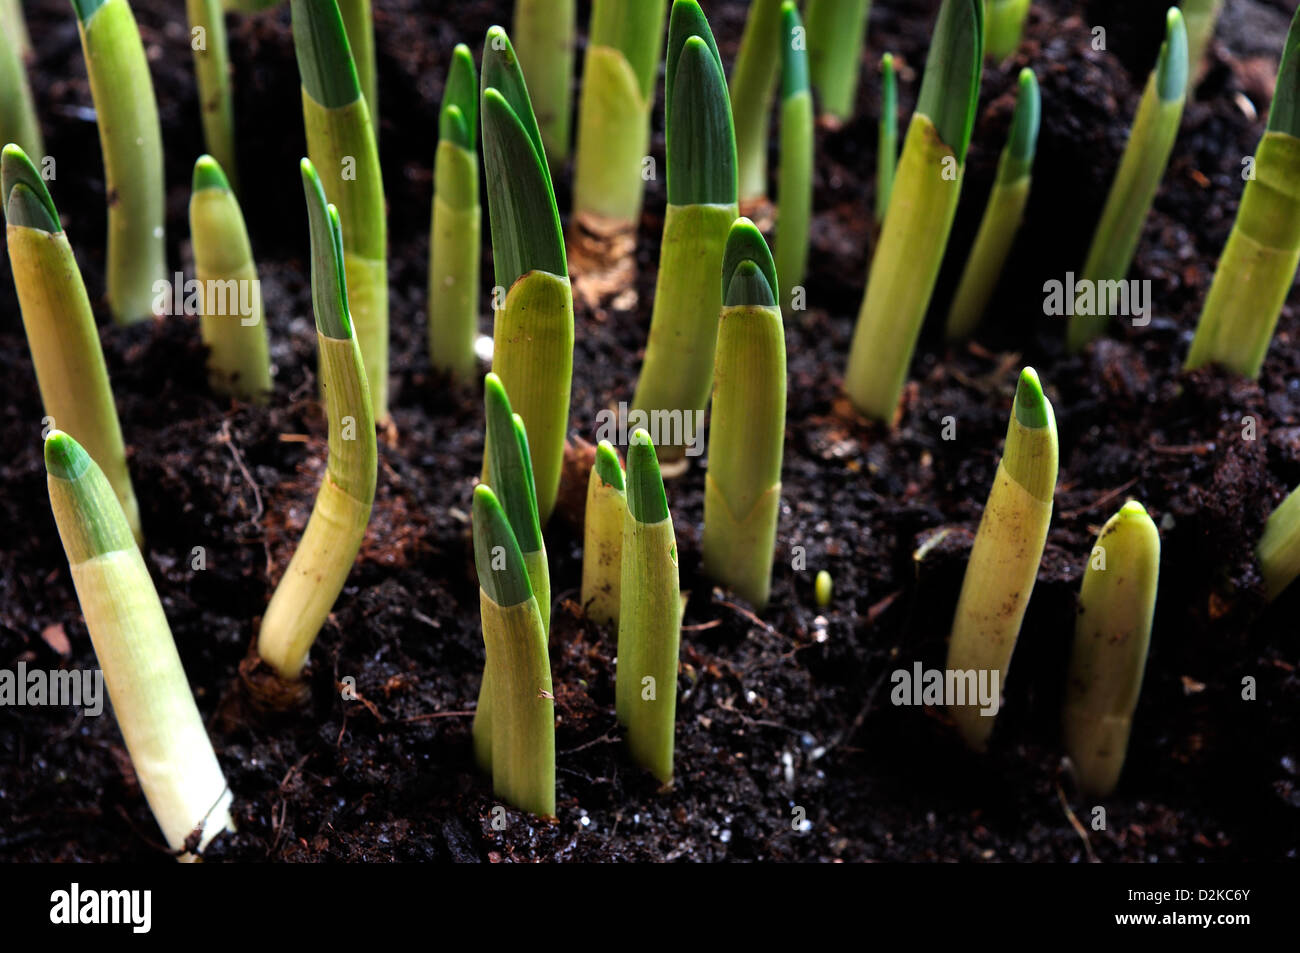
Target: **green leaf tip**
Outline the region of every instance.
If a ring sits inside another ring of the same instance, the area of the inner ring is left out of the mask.
[[[1185,97],[1189,71],[1187,31],[1181,11],[1176,7],[1170,7],[1167,12],[1167,22],[1166,37],[1162,45],[1156,68],[1156,85],[1159,98],[1167,103]]]
[[[766,241],[757,226],[748,218],[740,217],[734,221],[729,231],[724,251],[722,270],[722,291],[724,306],[773,306],[777,303],[779,290],[774,262]]]
[[[624,473],[616,450],[608,440],[601,440],[597,446],[595,456],[595,470],[599,478],[605,485],[613,487],[617,491],[624,492],[626,487]]]
[[[522,552],[535,552],[543,548],[526,435],[522,426],[522,419],[513,413],[507,393],[498,375],[490,372],[485,377],[485,415],[489,454],[488,469],[490,484],[506,513],[513,532]]]
[[[1149,517],[1147,512],[1142,503],[1135,499],[1131,499],[1124,504],[1121,508],[1118,515],[1125,518]]]
[[[782,46],[782,99],[788,99],[805,92],[809,91],[809,67],[806,46],[806,33],[796,5],[792,0],[785,0],[781,7],[783,45]]]
[[[1283,133],[1300,138],[1300,54],[1297,50],[1300,45],[1300,9],[1298,9],[1292,19],[1285,41],[1278,72],[1273,101],[1270,107],[1267,125],[1268,131]]]
[[[964,162],[973,126],[982,75],[984,0],[944,0],[934,31],[915,111],[928,117],[934,124],[942,141],[953,150],[959,163]]]
[[[1047,400],[1043,392],[1039,378],[1033,367],[1025,367],[1020,375],[1014,400],[1014,411],[1017,420],[1022,426],[1033,429],[1040,429],[1048,426],[1050,418]]]
[[[205,154],[199,157],[196,161],[193,173],[192,186],[192,191],[197,192],[204,189],[213,188],[225,191],[230,191],[229,182],[220,165],[214,157]]]
[[[722,60],[708,22],[697,0],[674,0],[669,19],[669,30],[665,56],[665,126],[668,126],[673,105],[673,91],[676,85],[677,68],[687,39],[694,36],[699,37],[707,44],[720,71],[722,70]]]
[[[534,152],[539,156],[545,156],[544,146],[525,80],[512,45],[505,30],[499,26],[491,26],[486,34],[482,62],[481,89],[484,93],[490,89],[496,90],[509,105],[532,144]],[[549,187],[550,179],[547,171],[546,179]],[[543,169],[548,168],[543,160]]]
[[[472,519],[475,563],[479,584],[492,601],[503,607],[518,605],[532,598],[533,594],[526,566],[516,538],[498,498],[490,488],[481,484],[474,489],[472,508]]]
[[[466,44],[458,44],[453,52],[446,80],[440,113],[439,130],[440,138],[448,139],[467,151],[475,151],[478,128],[478,81],[472,56]]]
[[[1009,153],[1016,159],[1032,161],[1034,155],[1041,122],[1041,97],[1036,77],[1032,69],[1026,68],[1021,70],[1018,79],[1018,93],[1016,106],[1012,121],[1008,144]]]
[[[494,86],[482,92],[482,125],[483,157],[489,202],[489,216],[496,284],[508,289],[523,275],[536,270],[567,277],[567,260],[558,212],[544,154],[531,138],[519,116],[507,97]],[[530,106],[526,113],[531,121],[532,114]]]
[[[341,226],[336,208],[327,202],[323,186],[314,165],[306,158],[302,158],[300,168],[308,211],[311,254],[311,277],[313,308],[318,331],[325,336],[336,339],[348,339],[353,336],[346,292]]]
[[[47,472],[53,477],[68,481],[74,481],[83,475],[92,463],[91,457],[79,443],[67,433],[56,429],[49,432],[44,442],[44,459]]]
[[[291,0],[293,40],[302,84],[313,100],[329,109],[350,105],[361,97],[361,88],[343,20],[336,0]]]
[[[628,450],[626,480],[628,511],[638,522],[648,524],[658,523],[668,518],[669,514],[662,478],[654,446],[647,432],[640,428],[632,434]]]
[[[699,204],[729,205],[736,203],[738,190],[736,144],[728,88],[715,47],[697,34],[686,38],[679,52],[671,86],[667,90],[665,100],[673,104],[667,112],[666,144],[667,188],[669,204],[680,206]]]
[[[14,143],[8,143],[0,154],[0,193],[3,197],[4,214],[9,224],[56,233],[62,230],[58,213],[42,177],[23,149]]]
[[[103,6],[106,0],[71,0],[75,12],[80,22],[84,24]]]

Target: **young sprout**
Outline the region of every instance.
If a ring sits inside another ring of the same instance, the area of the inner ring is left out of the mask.
[[[597,445],[595,460],[589,478],[585,515],[581,594],[581,603],[588,617],[599,625],[618,621],[620,607],[622,538],[627,509],[624,473],[616,450],[608,441],[603,440]]]
[[[897,130],[898,123],[897,84],[896,71],[892,54],[884,53],[881,62],[882,85],[881,90],[881,112],[878,128],[877,183],[875,209],[876,224],[883,223],[893,189],[898,157]]]
[[[29,154],[41,157],[45,154],[43,142],[24,60],[26,53],[26,32],[20,6],[13,0],[6,0],[0,7],[0,143],[15,143]]]
[[[909,128],[854,333],[844,385],[852,404],[868,417],[887,422],[893,418],[945,250],[959,198],[982,72],[983,0],[944,0],[939,14],[918,100]]]
[[[782,0],[751,0],[747,19],[729,86],[729,93],[735,133],[739,198],[744,203],[763,199],[767,194],[767,154],[771,110],[778,69],[784,62],[786,41],[782,23]],[[803,50],[802,35],[799,44]]]
[[[462,43],[455,46],[445,85],[439,121],[439,141],[435,157],[428,293],[428,344],[431,366],[467,381],[477,368],[475,345],[478,328],[481,214],[478,168],[478,81],[470,49]]]
[[[156,589],[126,519],[103,472],[76,440],[56,429],[45,440],[44,453],[50,502],[77,594],[117,722],[141,788],[170,848],[183,860],[193,860],[222,830],[234,830],[229,811],[233,799],[198,711]]]
[[[1006,145],[1000,157],[997,175],[973,246],[964,268],[948,314],[946,334],[950,341],[962,340],[970,336],[978,326],[996,287],[1020,225],[1030,189],[1032,168],[1040,122],[1040,94],[1033,70],[1026,68],[1020,72],[1018,98]]]
[[[348,306],[343,241],[337,208],[327,204],[323,185],[311,161],[303,159],[301,172],[309,215],[312,258],[312,295],[317,331],[319,371],[324,390],[329,446],[327,468],[303,536],[265,612],[258,638],[258,653],[286,682],[298,679],[311,647],[336,600],[360,550],[373,503],[377,474],[377,449],[371,397]]]
[[[520,416],[512,412],[509,399],[500,379],[494,372],[485,376],[486,451],[488,478],[487,483],[494,491],[508,517],[529,574],[531,588],[537,599],[544,627],[549,632],[550,610],[550,586],[547,556],[539,522],[533,475],[525,426]]]
[[[985,0],[985,53],[990,61],[1001,62],[1016,52],[1021,40],[1024,22],[1030,5],[1030,0]]]
[[[373,20],[371,0],[337,0],[362,93],[366,101],[372,125],[376,130],[379,126],[378,87]]]
[[[1266,521],[1263,533],[1257,545],[1256,552],[1264,582],[1267,598],[1271,601],[1277,598],[1300,573],[1300,487],[1296,487],[1273,512]]]
[[[1244,377],[1257,378],[1300,259],[1300,137],[1300,11],[1296,12],[1288,31],[1265,133],[1243,175],[1247,180],[1232,231],[1221,254],[1185,365],[1188,370],[1215,362]]]
[[[704,572],[761,609],[768,601],[781,493],[781,472],[786,416],[786,354],[775,267],[760,230],[743,217],[734,223],[728,238],[722,270],[723,304],[720,319],[710,428],[702,542]]]
[[[555,816],[555,783],[554,704],[546,635],[537,602],[530,587],[528,571],[505,512],[490,488],[480,485],[475,488],[472,511],[475,561],[480,588],[479,598],[486,657],[485,677],[492,685],[490,709],[484,709],[481,697],[474,724],[475,745],[484,769],[491,772],[495,794],[515,806],[541,816]]]
[[[156,282],[167,282],[164,235],[165,210],[163,158],[160,122],[147,59],[128,0],[72,0],[78,19],[82,47],[98,125],[108,197],[107,288],[109,306],[116,321],[126,324],[152,317]]]
[[[185,0],[189,25],[205,144],[207,151],[224,171],[236,192],[238,183],[228,45],[224,14],[220,0]]]
[[[1020,375],[1003,453],[973,545],[955,613],[946,666],[950,672],[996,672],[998,691],[1003,684],[1037,574],[1050,522],[1058,467],[1058,446],[1054,415],[1034,369],[1026,367]],[[994,715],[983,711],[979,703],[970,699],[968,704],[949,708],[960,733],[971,749],[983,751],[994,726]]]
[[[1184,0],[1179,6],[1185,21],[1188,37],[1188,61],[1191,74],[1191,88],[1198,85],[1208,66],[1207,51],[1214,34],[1216,24],[1223,7],[1223,0]]]
[[[807,17],[808,43],[812,83],[818,92],[822,112],[841,122],[848,120],[854,111],[862,51],[870,12],[871,0],[808,0]]]
[[[616,712],[619,722],[625,726],[631,756],[664,784],[672,781],[677,679],[681,610],[677,546],[653,443],[643,429],[633,433],[628,450],[627,483],[627,515],[624,521],[616,676]]]
[[[641,0],[633,4],[622,0],[595,0],[592,6],[589,40],[585,56],[574,171],[574,214],[599,234],[633,229],[640,218],[644,181],[643,162],[649,149],[650,119],[662,43],[666,0]]]
[[[569,414],[574,334],[572,291],[559,218],[543,146],[522,73],[506,33],[496,25],[488,30],[484,48],[481,81],[481,116],[484,160],[496,287],[505,290],[505,301],[495,315],[493,367],[528,429],[540,524],[545,525],[553,509],[559,483]]]
[[[1115,789],[1124,763],[1133,715],[1140,693],[1149,644],[1156,598],[1161,542],[1155,525],[1139,502],[1130,501],[1105,523],[1090,556],[1082,584],[1062,720],[1065,746],[1076,767],[1081,789],[1089,796],[1105,797]]]
[[[550,584],[546,550],[541,535],[527,438],[522,419],[511,411],[508,397],[497,375],[490,373],[485,378],[487,481],[505,513],[528,575],[530,591],[535,597],[544,635],[549,635],[550,607]],[[485,667],[481,685],[474,731],[474,740],[477,760],[484,770],[491,770],[493,675],[491,667]]]
[[[808,81],[808,68],[803,29],[795,3],[786,0],[782,5],[782,86],[780,148],[780,167],[778,177],[778,222],[775,259],[779,283],[785,294],[784,307],[790,308],[793,289],[802,284],[807,264],[813,193],[814,129],[814,108]]]
[[[1181,14],[1175,6],[1167,11],[1167,30],[1157,63],[1146,84],[1123,157],[1113,182],[1081,275],[1095,287],[1125,279],[1142,233],[1142,228],[1163,175],[1178,131],[1187,89],[1187,37]],[[1068,347],[1075,352],[1105,331],[1109,315],[1073,314],[1068,327]]]
[[[0,198],[3,202],[9,260],[45,414],[57,426],[81,442],[109,481],[137,543],[142,537],[139,510],[127,466],[123,437],[93,312],[75,257],[43,178],[20,147],[11,143],[4,148],[0,162]]]
[[[265,403],[272,389],[268,339],[258,275],[240,206],[221,167],[213,157],[204,155],[195,164],[189,213],[196,272],[202,289],[201,334],[209,352],[207,361],[209,386],[217,393],[256,403]]]
[[[666,169],[668,198],[650,330],[644,360],[632,407],[647,414],[687,415],[705,410],[711,390],[721,293],[718,277],[728,232],[737,215],[736,150],[728,97],[721,61],[707,21],[696,0],[674,0],[670,17],[666,64]],[[676,434],[660,435],[659,453],[663,459],[678,459],[685,454],[684,426]]]
[[[386,215],[383,185],[371,110],[361,90],[339,7],[334,0],[291,0],[294,41],[302,88],[303,115],[309,158],[321,176],[329,202],[337,206],[343,227],[343,249],[350,320],[362,355],[375,419],[383,421],[388,415],[388,297]]]
[[[513,27],[516,51],[522,66],[530,77],[531,97],[551,171],[558,171],[569,156],[576,5],[575,0],[515,0]]]

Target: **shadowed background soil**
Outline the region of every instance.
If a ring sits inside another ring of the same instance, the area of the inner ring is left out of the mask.
[[[469,540],[469,501],[482,453],[481,388],[455,386],[428,371],[424,344],[427,241],[438,102],[450,50],[462,40],[477,52],[489,24],[510,22],[507,0],[440,3],[376,0],[382,159],[389,204],[394,444],[381,441],[379,490],[365,549],[312,653],[310,708],[270,719],[244,706],[235,673],[307,518],[325,459],[325,423],[316,401],[306,219],[296,164],[305,149],[287,8],[230,19],[243,204],[263,282],[277,388],[265,410],[218,401],[207,392],[196,318],[178,315],[130,329],[109,325],[103,302],[104,193],[97,138],[73,12],[63,0],[27,0],[37,105],[58,175],[50,186],[96,304],[147,536],[145,554],[236,801],[237,834],[217,844],[213,857],[243,860],[1295,860],[1299,815],[1295,591],[1266,608],[1252,551],[1267,513],[1300,478],[1300,360],[1294,294],[1258,383],[1179,368],[1241,193],[1241,163],[1260,137],[1292,1],[1228,0],[1204,83],[1188,108],[1131,275],[1152,282],[1155,315],[1145,329],[1119,327],[1079,358],[1063,353],[1064,319],[1043,316],[1043,283],[1079,268],[1163,29],[1163,3],[1035,2],[1019,54],[986,70],[958,220],[895,431],[862,422],[840,397],[840,379],[869,261],[880,53],[900,56],[903,129],[918,91],[936,3],[875,0],[855,119],[838,129],[819,128],[808,308],[788,321],[789,417],[773,601],[761,617],[698,575],[703,466],[668,485],[690,600],[683,625],[675,787],[664,792],[625,757],[613,716],[614,633],[588,625],[577,608],[581,536],[562,518],[547,529],[555,597],[552,655],[557,715],[558,822],[543,824],[510,808],[494,830],[490,783],[474,769],[468,736],[483,658]],[[1000,451],[1017,370],[1037,366],[1058,414],[1062,457],[1055,518],[989,756],[967,754],[941,711],[890,704],[891,671],[940,665],[965,560]],[[1101,803],[1079,798],[1062,755],[1059,714],[1078,586],[1098,526],[1131,495],[1144,502],[1163,531],[1163,562],[1150,660],[1121,788]],[[0,858],[168,862],[112,720],[59,708],[0,708]],[[0,265],[0,447],[0,668],[95,665],[48,505],[40,448],[42,413],[6,261]],[[1043,87],[1043,122],[1032,194],[1016,251],[976,343],[950,351],[937,333],[992,182],[1022,65],[1033,66]],[[599,411],[631,396],[646,335],[665,197],[662,179],[650,183],[639,235],[637,294],[578,312],[571,433],[592,441]],[[202,147],[186,26],[175,3],[134,0],[158,93],[167,159],[169,265],[192,274],[186,212],[191,166]],[[726,63],[734,61],[746,4],[705,2]],[[811,593],[817,569],[833,574],[834,603],[820,612]],[[652,148],[663,167],[661,100]],[[1105,27],[1107,50],[1092,49],[1093,26]],[[556,181],[567,220],[568,172]],[[1242,439],[1245,416],[1256,420],[1256,440]]]

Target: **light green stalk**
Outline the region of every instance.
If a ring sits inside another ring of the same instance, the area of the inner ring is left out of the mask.
[[[1024,23],[1030,4],[1030,0],[985,0],[985,53],[989,60],[999,63],[1015,53],[1020,44]]]
[[[1184,17],[1188,36],[1188,61],[1191,74],[1191,87],[1196,88],[1208,67],[1207,52],[1215,31],[1215,27],[1223,7],[1223,0],[1181,0],[1180,9]]]
[[[892,54],[884,53],[881,63],[882,82],[881,101],[881,112],[878,129],[877,181],[875,215],[878,224],[883,222],[888,208],[897,168],[898,155],[897,78]]]
[[[480,587],[480,608],[486,655],[485,679],[491,681],[490,705],[485,708],[481,697],[473,728],[476,753],[482,766],[492,774],[494,793],[517,807],[542,816],[555,816],[555,785],[554,704],[546,635],[524,562],[508,521],[492,490],[482,484],[474,489],[473,526],[475,561]]]
[[[1019,381],[1004,450],[972,548],[953,623],[946,667],[948,671],[997,673],[997,690],[1002,688],[1037,574],[1050,523],[1058,465],[1058,445],[1054,415],[1033,368],[1024,368]],[[972,749],[983,751],[994,726],[995,713],[982,713],[978,701],[948,708],[963,738]]]
[[[14,44],[23,59],[31,58],[33,52],[30,37],[22,11],[21,0],[0,0],[0,26],[5,27],[4,32],[13,38]]]
[[[945,250],[958,203],[982,70],[982,0],[943,0],[918,101],[910,125],[854,333],[844,387],[853,405],[867,416],[887,423],[893,419]]]
[[[589,478],[585,512],[581,592],[580,599],[588,618],[600,625],[618,621],[621,589],[622,537],[627,507],[624,473],[616,450],[608,441],[602,439],[597,446],[595,460]]]
[[[1126,147],[1092,241],[1081,277],[1097,288],[1100,282],[1120,281],[1126,278],[1153,200],[1164,174],[1178,130],[1187,90],[1187,37],[1179,9],[1170,7],[1167,17],[1167,32],[1155,69],[1148,79]],[[1109,315],[1074,314],[1069,322],[1068,347],[1075,352],[1105,331]]]
[[[780,169],[778,179],[778,224],[775,255],[777,276],[786,297],[782,304],[789,309],[794,288],[801,286],[806,272],[813,193],[814,129],[814,109],[808,81],[808,69],[803,30],[795,4],[788,0],[782,5],[782,84]]]
[[[644,186],[643,164],[649,149],[650,119],[662,43],[666,0],[640,0],[635,4],[620,0],[595,0],[592,10],[589,40],[585,57],[574,173],[574,215],[596,219],[598,233],[608,233],[612,228],[632,229],[639,220]]]
[[[705,574],[728,587],[760,609],[767,605],[781,496],[781,471],[786,419],[786,351],[775,268],[760,231],[747,219],[738,219],[730,231],[722,270],[723,306],[720,319],[709,436],[709,462],[705,485],[704,522],[701,544]]]
[[[272,389],[268,339],[258,275],[241,209],[219,164],[210,156],[203,156],[196,162],[189,213],[196,272],[202,289],[201,334],[209,353],[207,363],[209,384],[216,393],[261,404],[266,402]]]
[[[1134,711],[1138,702],[1147,656],[1156,598],[1161,545],[1157,529],[1141,504],[1132,500],[1106,522],[1091,553],[1082,584],[1062,720],[1066,750],[1075,764],[1081,789],[1090,796],[1104,797],[1114,791],[1124,763]]]
[[[1270,601],[1277,598],[1300,573],[1300,487],[1290,493],[1269,517],[1256,550],[1267,596]]]
[[[380,112],[378,104],[378,86],[374,30],[371,0],[336,0],[345,28],[349,46],[352,52],[357,74],[374,128],[378,129]]]
[[[772,103],[778,70],[783,61],[782,0],[751,0],[747,19],[729,88],[732,113],[734,120],[740,202],[748,202],[764,198],[767,193],[767,153]]]
[[[338,208],[343,228],[344,254],[350,314],[364,362],[375,419],[388,418],[388,291],[386,217],[383,185],[371,112],[361,88],[336,0],[291,0],[295,47],[302,84],[303,114],[309,158],[320,172],[328,200]]]
[[[681,607],[680,602],[678,556],[674,530],[653,445],[644,429],[634,432],[628,451],[627,486],[627,515],[624,521],[615,698],[617,718],[626,728],[631,757],[666,785],[672,780]]]
[[[481,109],[484,160],[496,286],[506,290],[505,303],[495,317],[493,367],[528,430],[540,523],[544,526],[552,511],[558,489],[569,416],[574,334],[573,302],[562,233],[543,146],[522,74],[505,31],[495,26],[488,31],[483,54]]]
[[[151,317],[155,283],[168,280],[165,256],[164,230],[165,212],[163,161],[159,115],[147,61],[134,16],[126,0],[73,0],[97,119],[105,173],[105,187],[108,197],[107,287],[109,307],[118,323],[130,323]]]
[[[253,14],[262,12],[280,4],[283,0],[222,0],[223,6],[226,11],[244,14]]]
[[[229,811],[233,799],[200,716],[157,593],[128,523],[104,474],[84,449],[70,436],[56,429],[47,436],[44,450],[50,501],[82,611],[108,691],[114,715],[142,790],[170,848],[183,860],[194,860],[222,830],[234,830]]]
[[[440,116],[439,141],[435,159],[428,295],[428,342],[431,365],[467,381],[477,368],[475,345],[478,328],[481,211],[479,192],[477,141],[478,131],[478,82],[469,48],[458,43],[448,71]]]
[[[808,42],[812,82],[818,93],[822,111],[840,121],[848,120],[853,115],[861,61],[861,55],[869,18],[870,0],[808,0],[807,15]]]
[[[970,336],[978,326],[996,287],[1020,226],[1031,185],[1031,175],[1040,121],[1040,99],[1038,86],[1032,70],[1025,68],[1020,73],[1018,99],[1007,142],[999,160],[998,172],[973,246],[964,268],[948,314],[946,334],[950,341],[962,340]]]
[[[327,465],[309,521],[298,546],[265,612],[258,638],[258,654],[286,681],[299,678],[311,647],[343,587],[362,544],[373,503],[377,474],[377,453],[374,415],[363,363],[349,313],[343,240],[337,210],[327,203],[321,180],[309,160],[303,159],[301,169],[309,213],[312,256],[312,294],[317,330],[319,368],[324,390],[329,449]]]
[[[206,149],[223,169],[236,190],[238,182],[228,46],[223,10],[219,0],[185,0],[190,33]],[[200,38],[193,35],[196,30],[202,30]]]
[[[21,10],[15,0],[6,0],[0,8],[0,145],[13,142],[29,154],[39,158],[44,156],[44,145],[24,61],[28,42]]]
[[[562,167],[569,154],[576,9],[576,0],[515,0],[512,30],[520,63],[528,76],[532,100],[549,164],[553,174]],[[591,78],[584,78],[584,92]]]
[[[106,475],[137,542],[143,540],[139,509],[128,470],[123,438],[94,316],[75,257],[52,200],[39,173],[18,145],[8,144],[0,161],[0,195],[3,199],[9,260],[45,414],[53,425],[80,441]]]
[[[706,19],[695,0],[675,0],[671,13],[666,61],[666,167],[668,196],[650,331],[632,408],[653,415],[656,411],[683,416],[705,410],[711,390],[721,292],[718,279],[728,230],[737,216],[735,142],[721,61]],[[682,457],[685,444],[666,441],[662,432],[659,453],[664,460]]]
[[[1188,370],[1215,362],[1244,377],[1257,378],[1300,260],[1300,57],[1295,50],[1300,44],[1300,10],[1289,27],[1265,134],[1253,157],[1253,178],[1248,178],[1233,227],[1219,260],[1185,365]]]

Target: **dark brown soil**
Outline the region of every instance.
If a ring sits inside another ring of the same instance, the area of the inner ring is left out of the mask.
[[[1300,813],[1296,591],[1266,609],[1252,550],[1267,513],[1300,478],[1300,327],[1292,298],[1258,383],[1179,369],[1239,197],[1241,160],[1257,142],[1291,3],[1229,0],[1208,75],[1185,120],[1133,270],[1152,283],[1157,314],[1147,329],[1119,329],[1079,358],[1063,354],[1064,319],[1042,316],[1043,283],[1079,267],[1158,42],[1164,4],[1036,2],[1019,56],[986,72],[961,209],[897,430],[867,425],[848,411],[838,388],[867,266],[881,51],[902,56],[904,121],[916,95],[935,4],[876,0],[856,119],[819,135],[809,309],[789,322],[789,426],[773,602],[760,618],[698,575],[702,469],[669,485],[690,599],[683,636],[675,787],[665,792],[626,759],[613,718],[612,633],[591,627],[576,608],[581,541],[558,519],[547,533],[553,577],[559,822],[547,824],[508,809],[505,830],[493,829],[491,786],[473,767],[468,736],[483,658],[466,516],[481,454],[481,396],[433,376],[425,365],[423,309],[436,108],[450,48],[509,18],[506,0],[441,4],[378,0],[383,162],[390,213],[395,445],[381,445],[379,496],[365,549],[312,654],[310,707],[269,719],[242,706],[236,671],[309,511],[324,459],[324,424],[315,400],[306,225],[295,163],[304,150],[287,8],[231,21],[245,209],[261,271],[277,373],[271,408],[235,406],[207,394],[196,320],[182,316],[102,332],[148,538],[146,556],[237,803],[238,830],[213,856],[241,860],[1295,860]],[[998,457],[1017,369],[1037,366],[1059,416],[1062,460],[1055,519],[989,756],[967,754],[941,711],[892,706],[888,674],[915,661],[939,667],[967,552]],[[1144,502],[1162,528],[1164,560],[1151,654],[1124,777],[1098,832],[1063,763],[1058,717],[1080,573],[1098,527],[1130,494]],[[62,709],[0,709],[0,858],[166,861],[112,721]],[[0,269],[0,356],[5,372],[0,468],[0,667],[95,665],[48,505],[40,456],[41,411],[6,262]],[[51,186],[94,297],[103,290],[104,199],[98,145],[74,19],[65,0],[28,1],[38,107],[59,175]],[[1028,63],[1043,83],[1044,119],[1028,218],[978,344],[946,351],[936,330],[981,212],[1008,124],[1016,71]],[[598,410],[631,395],[646,333],[664,199],[663,181],[651,183],[640,233],[639,301],[631,309],[579,310],[571,432],[592,440]],[[189,169],[201,146],[186,29],[174,2],[135,0],[158,91],[168,160],[170,261],[186,268]],[[745,4],[707,3],[726,60],[734,58]],[[834,604],[819,615],[811,593],[817,569],[834,576]],[[953,530],[918,563],[914,550],[942,529]],[[1091,50],[1092,25],[1105,26],[1111,51]],[[359,700],[343,701],[338,685],[354,677]],[[1242,439],[1245,415],[1257,418],[1258,439]],[[190,569],[195,546],[205,547],[207,570]],[[1258,700],[1242,700],[1244,678],[1256,680]],[[567,215],[570,188],[562,175],[556,187]]]

